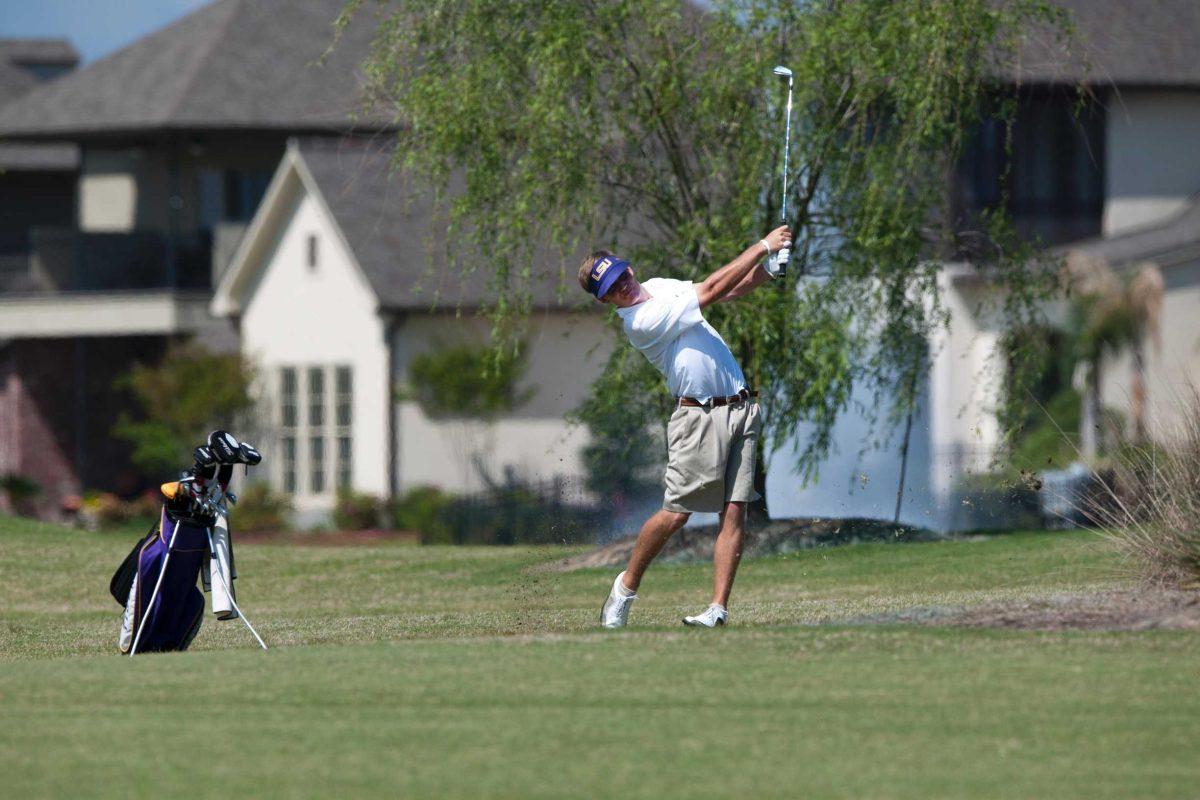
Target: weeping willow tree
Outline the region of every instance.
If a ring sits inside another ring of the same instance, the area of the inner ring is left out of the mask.
[[[951,176],[961,149],[982,113],[1012,116],[1012,105],[991,106],[999,74],[1009,74],[1019,35],[1030,27],[1064,30],[1062,14],[1041,0],[755,0],[691,3],[672,0],[410,0],[398,3],[352,0],[338,24],[378,25],[373,53],[366,67],[375,102],[391,108],[400,126],[397,163],[433,188],[448,221],[451,263],[464,280],[488,280],[496,292],[491,311],[498,348],[519,340],[536,282],[548,279],[532,266],[549,251],[558,260],[562,291],[572,293],[579,254],[601,244],[631,256],[640,275],[700,280],[778,223],[783,101],[772,67],[784,63],[796,74],[789,209],[795,237],[791,277],[706,312],[763,395],[768,453],[804,431],[795,468],[809,478],[830,447],[832,426],[858,387],[874,394],[873,419],[899,421],[912,409],[928,359],[924,343],[947,319],[938,295],[938,259],[961,232],[948,206]],[[617,403],[627,424],[661,418],[663,382],[646,360],[621,344],[597,381],[581,416],[588,422],[611,419]],[[1051,278],[1019,248],[1010,249],[1003,217],[986,215],[986,271],[1014,324],[1027,324]],[[626,426],[614,438],[617,451],[639,447]]]

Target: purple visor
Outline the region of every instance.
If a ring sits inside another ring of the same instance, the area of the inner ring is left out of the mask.
[[[589,290],[597,299],[601,299],[629,266],[629,261],[619,259],[615,256],[603,256],[594,262],[589,276],[588,283]]]

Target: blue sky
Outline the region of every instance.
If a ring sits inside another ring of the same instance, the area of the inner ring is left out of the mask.
[[[0,37],[64,37],[70,40],[80,53],[86,65],[142,37],[207,4],[211,0],[0,0]]]

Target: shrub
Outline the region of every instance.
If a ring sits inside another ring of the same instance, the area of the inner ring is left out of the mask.
[[[188,462],[192,450],[214,428],[231,428],[238,417],[252,407],[249,389],[254,377],[254,369],[240,355],[211,353],[195,343],[174,347],[157,366],[136,365],[117,381],[117,385],[132,392],[137,410],[136,415],[122,414],[112,429],[113,436],[132,443],[131,459],[137,467],[152,475],[170,475]]]
[[[1183,426],[1167,444],[1127,448],[1114,457],[1111,468],[1097,478],[1102,490],[1083,510],[1089,518],[1105,529],[1103,534],[1109,542],[1138,565],[1144,578],[1154,583],[1192,585],[1200,584],[1200,392],[1193,386],[1190,395],[1183,403],[1187,406]]]
[[[383,511],[383,505],[379,498],[369,494],[357,493],[347,490],[339,490],[333,513],[334,526],[340,530],[364,530],[378,528]]]
[[[453,542],[451,531],[446,519],[446,510],[451,501],[450,497],[435,487],[416,487],[407,492],[394,503],[392,510],[393,525],[398,529],[416,531],[419,535],[422,544],[444,544]]]
[[[498,352],[491,348],[460,345],[416,355],[409,366],[410,385],[403,394],[416,400],[426,415],[432,418],[459,417],[489,419],[520,406],[532,396],[532,390],[518,391],[517,386],[526,366],[520,347],[514,352]]]
[[[102,528],[118,525],[133,518],[132,507],[116,495],[109,492],[93,492],[85,493],[80,511],[80,517],[85,527],[89,530],[98,530]]]
[[[239,501],[231,511],[232,527],[239,531],[282,531],[287,529],[292,508],[291,498],[286,494],[274,491],[266,482],[257,481],[247,485],[239,497]]]
[[[14,512],[21,515],[32,515],[34,511],[34,503],[42,490],[40,485],[33,479],[21,474],[10,473],[0,477],[0,490],[4,491]]]

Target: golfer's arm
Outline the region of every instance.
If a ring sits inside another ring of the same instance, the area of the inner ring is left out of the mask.
[[[760,260],[755,269],[751,270],[747,276],[731,290],[716,302],[727,302],[745,296],[758,286],[770,280],[770,276],[763,265]]]
[[[721,300],[751,274],[751,272],[766,254],[762,243],[756,243],[749,248],[727,265],[717,270],[696,287],[700,307],[703,308]]]

